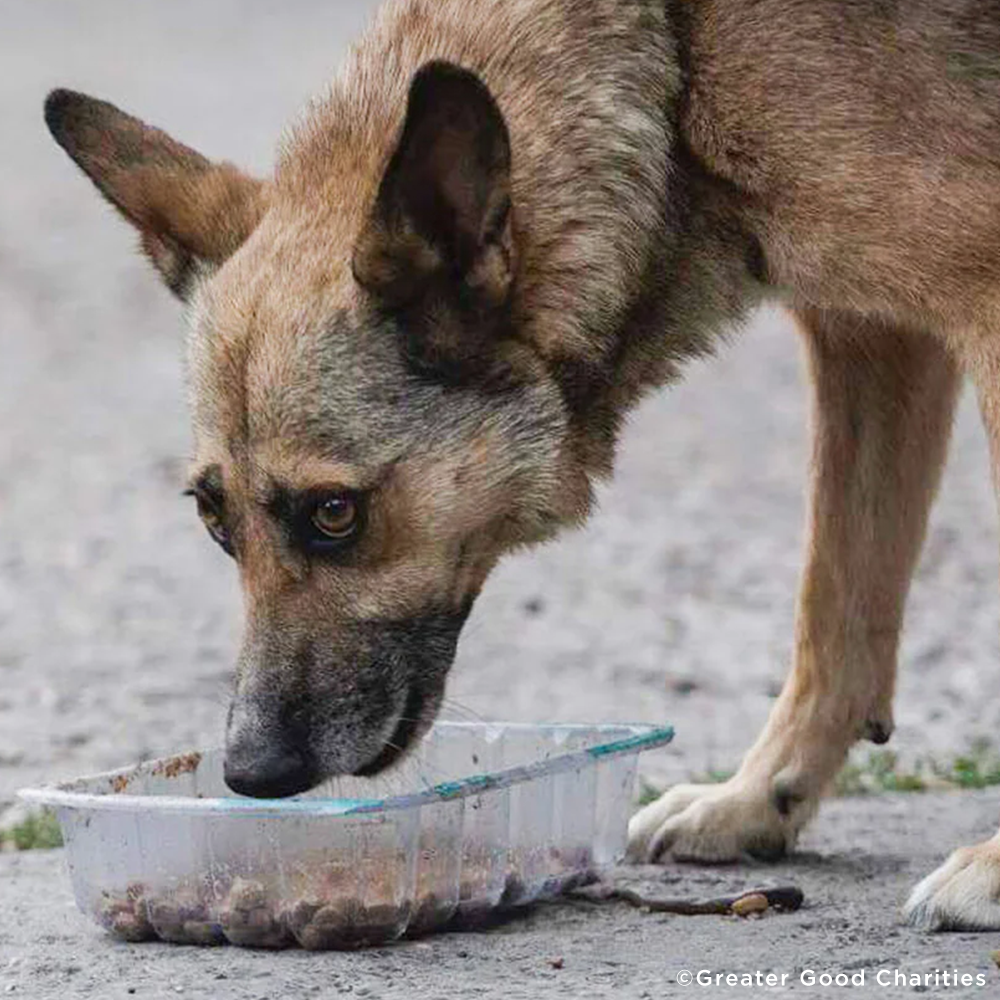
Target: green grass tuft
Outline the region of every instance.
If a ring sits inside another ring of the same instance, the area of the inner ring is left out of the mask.
[[[6,830],[0,830],[0,847],[12,846],[14,850],[21,851],[58,848],[64,846],[60,827],[54,812],[44,811],[27,816],[22,822]]]
[[[957,756],[949,765],[944,766],[932,764],[934,774],[940,779],[961,788],[977,789],[1000,785],[1000,758],[988,739],[981,738],[972,742],[967,754]]]
[[[890,793],[918,793],[930,790],[965,789],[980,789],[1000,785],[1000,755],[988,738],[972,741],[967,752],[947,761],[940,761],[930,757],[917,759],[911,768],[904,766],[895,752],[888,750],[870,751],[865,758],[848,760],[834,781],[833,794],[840,797]],[[719,784],[731,779],[734,771],[712,768],[706,772],[692,776],[691,782],[698,784]],[[664,791],[641,779],[638,806],[644,806],[658,799]]]
[[[872,751],[864,762],[849,761],[837,777],[834,787],[835,794],[843,796],[888,792],[921,792],[930,789],[977,789],[1000,785],[1000,758],[988,739],[979,739],[972,743],[967,753],[956,756],[953,760],[943,762],[930,757],[917,760],[910,771],[901,767],[897,755],[891,751]]]
[[[841,771],[834,783],[835,795],[847,796],[887,792],[925,792],[928,786],[924,774],[924,765],[919,761],[911,772],[901,768],[896,754],[891,750],[872,751],[864,762],[848,762]]]

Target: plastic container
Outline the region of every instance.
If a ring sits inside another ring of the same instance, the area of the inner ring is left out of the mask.
[[[260,800],[237,797],[224,785],[221,750],[192,753],[19,794],[29,802],[54,808],[61,824],[77,904],[114,935],[132,941],[159,939],[181,943],[324,949],[371,945],[457,923],[478,921],[500,907],[516,907],[547,898],[588,880],[623,854],[639,751],[669,743],[673,729],[638,725],[573,726],[439,722],[400,766],[375,778],[337,778],[293,799]]]

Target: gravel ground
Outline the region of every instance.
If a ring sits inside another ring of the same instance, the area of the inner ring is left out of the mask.
[[[571,903],[543,906],[486,932],[448,934],[361,953],[262,952],[228,948],[190,948],[159,944],[131,946],[113,943],[76,911],[61,872],[60,851],[0,856],[5,922],[0,922],[0,995],[58,1000],[133,996],[153,1000],[186,996],[219,1000],[286,1000],[344,995],[390,1000],[418,997],[430,1000],[594,998],[649,1000],[690,995],[716,1000],[768,993],[826,1000],[845,996],[910,997],[920,993],[957,998],[996,995],[1000,974],[990,958],[995,935],[925,935],[898,926],[896,912],[910,885],[956,841],[983,838],[995,828],[995,797],[981,793],[964,794],[960,810],[952,793],[882,797],[858,809],[856,802],[836,801],[806,837],[797,856],[779,865],[693,869],[689,867],[623,869],[618,877],[652,895],[714,897],[764,883],[797,884],[806,892],[806,905],[796,914],[766,914],[762,920],[645,914],[624,904]],[[784,989],[752,990],[744,986],[685,986],[676,981],[684,971],[724,974],[787,974]],[[925,980],[894,985],[895,974],[924,977],[937,971],[984,977],[987,986],[937,988]],[[865,987],[810,986],[806,972],[865,975]]]
[[[280,129],[320,87],[367,12],[364,3],[260,0],[127,4],[122,0],[4,0],[0,36],[0,116],[7,138],[0,161],[0,825],[18,787],[219,741],[241,611],[235,577],[179,495],[188,445],[177,308],[134,252],[134,239],[50,140],[41,122],[41,102],[51,85],[76,87],[114,100],[214,156],[266,170]],[[801,564],[806,402],[795,338],[782,316],[766,311],[711,364],[695,366],[683,386],[649,400],[634,417],[623,441],[618,472],[589,528],[537,552],[510,559],[493,577],[465,633],[450,690],[449,713],[529,720],[644,720],[674,722],[678,741],[645,765],[651,779],[663,782],[735,764],[761,725],[788,665],[796,578]],[[643,917],[620,908],[552,907],[490,934],[408,945],[372,957],[261,956],[148,947],[137,953],[108,943],[69,913],[57,856],[0,857],[0,975],[27,996],[118,996],[110,984],[129,971],[146,996],[167,995],[172,983],[217,998],[292,995],[365,981],[413,979],[427,995],[491,994],[568,995],[614,989],[618,996],[666,995],[677,955],[730,967],[765,953],[776,968],[877,958],[982,964],[988,939],[928,938],[895,927],[893,914],[907,886],[950,847],[991,830],[995,796],[957,795],[833,803],[812,829],[809,852],[791,863],[801,882],[816,886],[808,913],[749,925]],[[997,533],[983,437],[971,399],[959,416],[952,456],[910,605],[893,745],[907,757],[958,753],[975,736],[994,737],[1000,723],[996,578]],[[670,869],[667,875],[698,893],[708,881],[750,878],[748,873]],[[568,956],[564,974],[544,967],[555,951]]]

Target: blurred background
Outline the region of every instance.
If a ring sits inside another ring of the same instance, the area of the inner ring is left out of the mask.
[[[282,128],[334,72],[341,52],[371,10],[369,2],[221,0],[141,4],[95,0],[4,0],[0,49],[0,485],[0,824],[18,786],[67,777],[220,740],[241,616],[235,573],[180,495],[189,445],[181,356],[183,325],[180,309],[135,251],[135,237],[50,139],[40,113],[47,90],[64,85],[109,99],[211,156],[267,172]],[[492,578],[466,630],[450,685],[448,714],[468,718],[667,721],[678,728],[675,745],[646,764],[655,783],[733,767],[762,724],[789,664],[796,580],[801,560],[807,449],[807,400],[795,334],[780,313],[765,310],[710,363],[693,366],[685,383],[650,399],[635,415],[622,441],[618,470],[587,530],[507,561]],[[972,399],[964,399],[952,455],[909,610],[894,745],[907,756],[957,752],[976,736],[991,738],[1000,723],[996,520],[984,441]]]

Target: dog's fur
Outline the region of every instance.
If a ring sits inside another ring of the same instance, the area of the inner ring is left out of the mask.
[[[240,565],[248,616],[227,740],[234,786],[288,793],[336,772],[372,773],[392,762],[434,717],[463,618],[498,557],[586,517],[592,479],[609,473],[621,418],[646,389],[674,380],[683,361],[705,352],[765,296],[780,296],[797,317],[808,352],[815,404],[811,527],[792,674],[763,733],[734,778],[719,787],[676,787],[632,820],[632,854],[715,860],[787,850],[856,739],[888,740],[902,609],[944,457],[961,370],[974,376],[998,462],[1000,441],[1000,2],[980,0],[391,0],[353,52],[330,94],[286,140],[274,178],[261,182],[205,158],[101,101],[58,90],[45,108],[51,132],[141,235],[144,250],[192,315],[189,357],[196,442],[194,489]],[[908,913],[924,926],[1000,927],[1000,836],[957,856],[914,891]],[[318,551],[300,537],[310,504],[349,488],[363,501],[363,530],[351,545]]]

